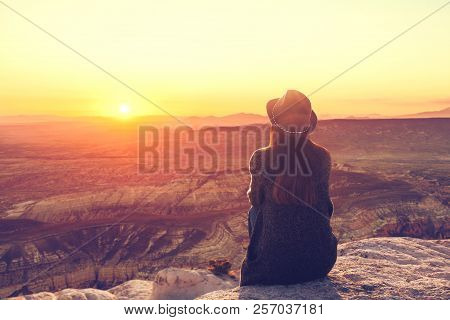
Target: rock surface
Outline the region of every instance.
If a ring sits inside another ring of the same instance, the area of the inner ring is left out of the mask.
[[[106,291],[90,288],[85,289],[65,289],[54,293],[48,292],[44,292],[11,298],[14,300],[115,300],[118,298],[116,296]]]
[[[149,300],[153,299],[153,288],[154,284],[152,281],[140,280],[131,280],[108,290],[108,292],[114,295],[117,299],[122,300]]]
[[[252,286],[211,292],[196,299],[226,300],[231,299],[390,299],[450,299],[450,240],[424,240],[409,238],[373,238],[347,243],[339,246],[339,255],[337,263],[328,278],[303,284],[288,286]]]
[[[169,268],[160,271],[156,276],[153,289],[153,299],[163,300],[180,299],[192,299],[206,293],[217,290],[224,289],[230,289],[239,285],[237,281],[227,276],[221,277],[217,276],[206,270],[189,270],[173,268]]]
[[[117,300],[162,300],[185,299],[192,299],[208,292],[220,289],[228,289],[238,286],[237,280],[227,276],[217,276],[206,270],[191,270],[176,268],[167,268],[157,273],[155,281],[137,280],[131,280],[106,291],[91,288],[85,289],[65,289],[54,293],[48,292],[44,292],[16,297],[12,299],[25,300]]]
[[[450,299],[450,240],[424,240],[409,238],[372,238],[339,245],[338,260],[334,268],[327,278],[303,284],[284,286],[261,286],[237,287],[237,281],[216,276],[205,270],[192,270],[173,268],[164,269],[157,274],[155,281],[135,280],[128,281],[107,291],[92,289],[67,289],[53,293],[43,292],[14,298],[31,300],[56,299],[191,299],[225,300],[230,299],[291,299],[295,300],[316,299]]]

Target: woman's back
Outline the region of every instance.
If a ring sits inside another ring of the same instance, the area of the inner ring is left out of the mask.
[[[262,284],[287,284],[308,281],[325,276],[332,268],[336,260],[336,251],[337,243],[330,226],[330,218],[333,212],[333,205],[329,197],[328,184],[331,166],[331,160],[327,150],[307,140],[302,149],[313,184],[309,186],[317,196],[313,204],[308,203],[288,190],[283,190],[289,193],[299,201],[294,204],[280,204],[274,196],[274,188],[281,187],[277,182],[277,174],[266,170],[276,154],[275,148],[265,148],[255,151],[250,161],[251,183],[248,195],[252,205],[258,208],[259,212],[251,237],[246,258],[243,263],[241,274],[241,285]]]

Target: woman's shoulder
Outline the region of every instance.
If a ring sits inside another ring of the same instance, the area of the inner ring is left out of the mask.
[[[264,156],[269,151],[270,147],[266,146],[255,150],[251,156],[251,159],[256,158],[260,158]]]
[[[250,158],[249,164],[250,172],[253,173],[259,172],[260,168],[261,170],[261,165],[263,161],[264,160],[262,160],[267,153],[269,149],[268,147],[264,147],[258,149],[253,152]]]
[[[311,149],[312,149],[317,156],[326,162],[332,163],[331,162],[331,155],[328,149],[316,143],[311,140],[309,140]]]

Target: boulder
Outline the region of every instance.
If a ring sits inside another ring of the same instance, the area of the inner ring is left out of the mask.
[[[197,269],[191,270],[176,268],[168,268],[158,272],[155,278],[153,290],[153,299],[192,299],[205,293],[217,290],[234,288],[238,284],[236,280],[228,276],[217,276],[206,270]]]
[[[116,296],[117,299],[122,300],[149,300],[153,299],[153,282],[144,280],[131,280],[108,290],[108,292]]]

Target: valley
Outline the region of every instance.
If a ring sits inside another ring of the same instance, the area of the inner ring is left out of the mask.
[[[249,181],[246,164],[255,146],[233,146],[244,151],[231,162],[232,169],[199,173],[159,172],[148,174],[138,172],[137,159],[138,148],[136,122],[118,126],[94,123],[70,124],[54,123],[0,126],[0,298],[34,292],[86,287],[109,288],[130,279],[151,279],[158,270],[168,267],[206,267],[210,259],[224,258],[230,261],[234,270],[239,269],[247,243],[247,212],[249,205],[246,195]],[[386,236],[443,239],[449,238],[450,158],[450,119],[414,119],[384,120],[322,120],[312,139],[328,148],[334,160],[329,190],[336,208],[332,220],[333,230],[340,242]],[[218,158],[230,157],[230,151],[219,144]],[[254,142],[259,146],[267,144],[267,135]],[[265,125],[256,125],[263,130]]]

